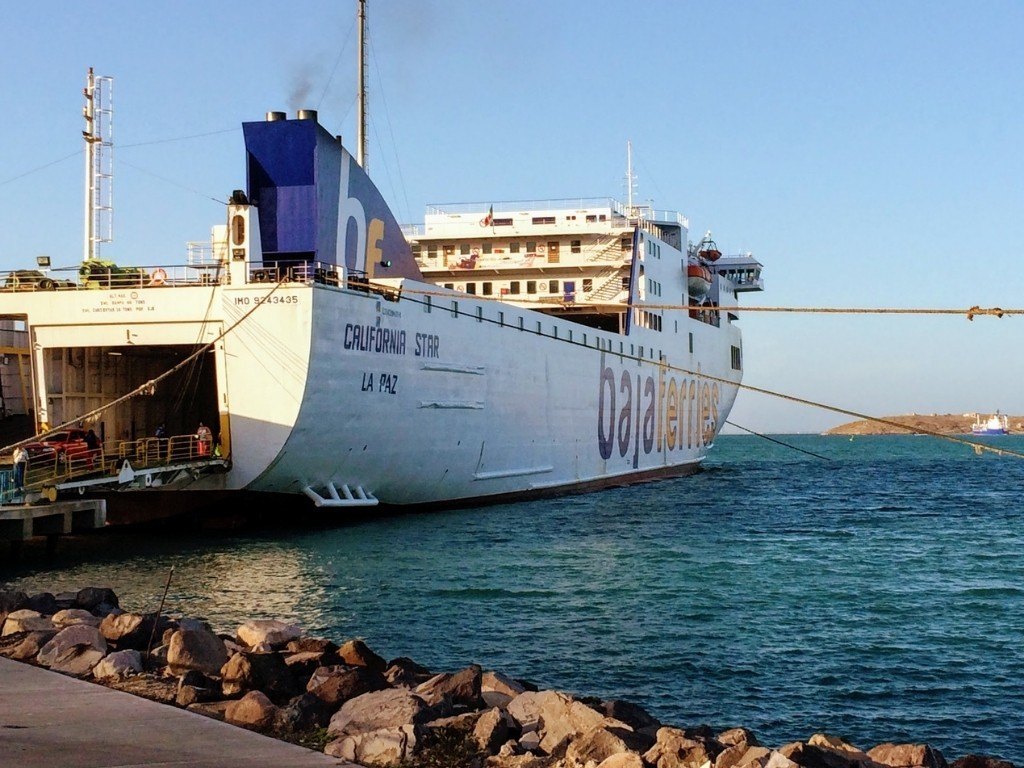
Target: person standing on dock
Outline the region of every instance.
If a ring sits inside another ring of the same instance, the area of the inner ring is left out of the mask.
[[[12,457],[14,472],[14,482],[15,490],[20,492],[24,490],[24,483],[28,465],[28,453],[23,447],[19,446],[14,449]]]

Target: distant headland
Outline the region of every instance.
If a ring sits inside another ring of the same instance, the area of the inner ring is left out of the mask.
[[[912,414],[880,417],[895,424],[905,425],[905,430],[893,425],[870,420],[860,420],[847,423],[826,431],[825,435],[862,435],[907,434],[911,431],[927,431],[945,434],[969,434],[977,416],[976,412],[962,414]],[[1008,416],[1010,433],[1024,433],[1024,416]],[[988,414],[982,414],[983,419],[987,418]]]

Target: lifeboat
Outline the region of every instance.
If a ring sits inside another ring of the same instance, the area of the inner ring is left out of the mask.
[[[691,263],[687,265],[687,282],[689,295],[696,299],[701,299],[707,295],[711,285],[712,277],[711,270],[701,264]]]

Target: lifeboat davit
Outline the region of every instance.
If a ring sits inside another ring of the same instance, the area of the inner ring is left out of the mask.
[[[688,291],[691,297],[701,299],[707,295],[710,289],[712,278],[711,272],[706,266],[692,263],[687,265],[687,279]]]

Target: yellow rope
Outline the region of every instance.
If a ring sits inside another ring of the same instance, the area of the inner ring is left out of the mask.
[[[924,315],[963,315],[972,320],[977,316],[994,316],[998,318],[1015,315],[1024,315],[1024,309],[1006,309],[998,307],[984,308],[977,305],[965,309],[957,308],[868,308],[846,307],[775,307],[753,306],[719,306],[645,303],[611,305],[624,309],[639,308],[653,310],[669,310],[719,312],[815,313],[824,314]],[[456,298],[458,294],[469,296],[474,300],[514,304],[517,308],[528,309],[561,308],[566,305],[562,300],[556,300],[548,302],[533,300],[520,301],[507,295],[499,296],[488,296],[461,292],[420,290],[403,287],[402,294]],[[611,306],[607,303],[593,305],[572,303],[578,308]]]

